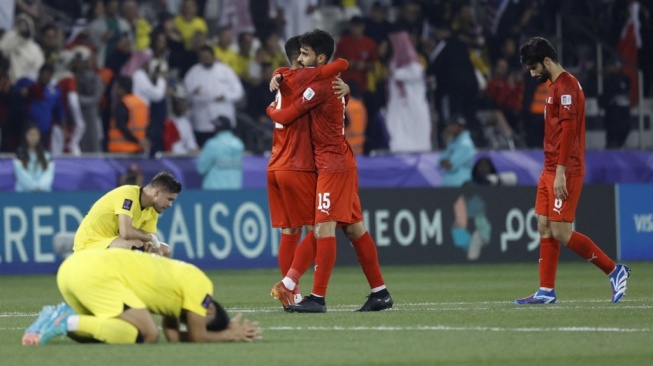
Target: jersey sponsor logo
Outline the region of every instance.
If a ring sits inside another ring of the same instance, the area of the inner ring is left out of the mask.
[[[315,95],[315,93],[313,89],[309,87],[309,88],[306,89],[303,94],[303,99],[306,100],[311,100]]]
[[[122,206],[122,209],[127,210],[131,210],[131,209],[133,202],[133,201],[129,199],[125,199]]]
[[[571,95],[562,95],[561,98],[561,103],[563,106],[567,106],[572,104],[572,99]]]
[[[212,298],[208,293],[202,302],[201,306],[207,310],[212,300]]]

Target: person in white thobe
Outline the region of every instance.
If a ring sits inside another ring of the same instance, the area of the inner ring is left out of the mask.
[[[200,62],[189,70],[184,79],[184,86],[191,105],[191,111],[190,116],[197,142],[201,147],[208,138],[214,137],[214,126],[213,122],[219,116],[225,116],[230,120],[232,128],[236,128],[236,103],[244,97],[244,91],[241,81],[233,70],[227,65],[215,60],[213,49],[209,46],[203,46],[199,52]]]
[[[410,40],[407,32],[401,31],[390,35],[393,53],[389,66],[389,94],[386,119],[387,129],[390,136],[389,147],[392,152],[418,152],[431,151],[431,121],[429,107],[426,95],[426,88],[425,69],[419,61],[417,53]]]

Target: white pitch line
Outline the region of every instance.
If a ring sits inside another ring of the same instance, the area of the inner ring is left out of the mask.
[[[568,327],[536,328],[532,327],[526,328],[484,327],[462,327],[438,325],[436,326],[396,327],[390,326],[365,327],[365,326],[344,327],[340,326],[328,327],[320,327],[316,326],[304,327],[276,327],[262,328],[268,330],[276,330],[283,331],[287,330],[296,331],[302,330],[329,331],[478,331],[501,332],[618,332],[622,333],[643,332],[651,332],[650,328],[623,328],[601,327]]]

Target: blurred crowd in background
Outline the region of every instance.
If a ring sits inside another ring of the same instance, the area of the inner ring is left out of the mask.
[[[598,100],[608,148],[622,148],[630,128],[630,111],[637,103],[637,82],[629,68],[634,65],[644,72],[644,97],[651,97],[653,26],[650,1],[608,0],[595,1],[529,0],[255,0],[3,0],[0,5],[0,152],[17,153],[31,128],[39,131],[44,153],[56,156],[111,152],[152,156],[159,154],[199,154],[216,133],[228,132],[243,143],[244,153],[263,154],[270,150],[273,125],[264,111],[275,97],[267,88],[274,69],[289,65],[283,48],[285,39],[317,27],[329,31],[337,41],[335,56],[349,60],[349,69],[340,76],[352,88],[346,121],[347,136],[354,150],[362,155],[383,152],[420,152],[444,149],[449,139],[445,130],[450,121],[461,121],[477,148],[541,148],[543,135],[543,105],[547,84],[538,84],[519,63],[519,45],[530,36],[548,36],[564,53],[561,64],[579,78],[587,97]],[[597,69],[596,42],[606,45],[603,69]]]

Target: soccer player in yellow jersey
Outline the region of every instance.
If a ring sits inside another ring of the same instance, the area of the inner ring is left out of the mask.
[[[213,283],[200,269],[188,263],[142,252],[118,249],[81,251],[72,255],[63,262],[57,274],[58,287],[65,301],[56,308],[49,306],[44,307],[36,321],[27,329],[22,341],[23,345],[41,345],[58,335],[67,335],[78,341],[85,342],[97,341],[112,344],[153,343],[158,341],[159,331],[151,313],[162,315],[163,332],[168,342],[201,342],[254,341],[261,338],[261,331],[257,323],[241,319],[241,313],[230,320],[228,314],[213,297]],[[187,324],[184,330],[180,329],[180,323]]]
[[[159,172],[144,188],[134,185],[121,186],[110,191],[96,201],[82,221],[75,234],[73,251],[77,252],[88,249],[124,248],[128,249],[141,248],[169,257],[170,249],[167,245],[163,244],[157,249],[151,245],[157,230],[158,215],[172,205],[182,188],[180,183],[170,172]]]

